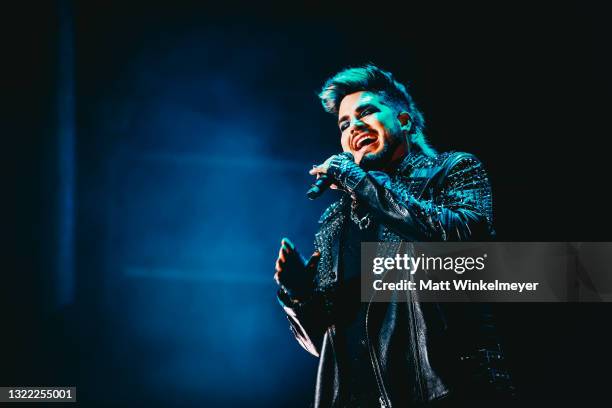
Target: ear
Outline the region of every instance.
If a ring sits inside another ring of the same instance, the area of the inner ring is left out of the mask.
[[[413,126],[412,119],[409,113],[403,111],[398,114],[397,119],[399,120],[402,131],[406,132],[406,134],[409,134],[412,129]]]

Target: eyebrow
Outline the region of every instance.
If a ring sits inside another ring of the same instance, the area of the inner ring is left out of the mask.
[[[366,109],[371,107],[375,107],[375,105],[374,104],[370,102],[367,102],[363,104],[358,106],[355,110],[355,112],[359,113]],[[344,121],[348,119],[348,115],[345,115],[338,119],[338,125]]]

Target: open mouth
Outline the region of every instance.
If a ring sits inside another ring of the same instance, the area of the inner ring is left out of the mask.
[[[357,151],[358,151],[365,147],[374,143],[378,140],[375,136],[371,135],[368,135],[370,134],[358,137],[354,144],[356,152]]]

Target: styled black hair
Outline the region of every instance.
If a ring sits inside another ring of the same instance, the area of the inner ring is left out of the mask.
[[[405,85],[395,80],[391,73],[383,70],[372,64],[366,64],[361,66],[344,69],[327,80],[319,94],[323,107],[328,113],[337,114],[343,97],[356,92],[365,91],[376,93],[382,96],[386,103],[398,112],[406,111],[410,116],[413,126],[410,132],[411,142],[419,145],[423,148],[430,148],[427,144],[424,134],[425,122],[423,115],[414,102]]]

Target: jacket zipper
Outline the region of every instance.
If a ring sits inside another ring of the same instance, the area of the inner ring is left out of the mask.
[[[409,292],[410,300],[410,329],[412,341],[413,356],[415,365],[415,372],[417,380],[417,383],[420,394],[421,399],[425,400],[425,395],[423,382],[422,377],[422,372],[420,356],[420,345],[416,327],[418,321],[416,317],[415,308],[415,301],[412,295]]]
[[[369,302],[366,311],[365,324],[367,343],[368,341],[368,348],[372,365],[380,394],[381,394],[379,399],[382,408],[391,408],[391,402],[386,391],[383,381],[377,356],[370,339],[369,332],[368,321],[370,309],[374,295],[373,294]]]
[[[370,299],[367,307],[365,321],[366,334],[371,361],[377,382],[378,387],[381,395],[379,399],[382,408],[391,408],[391,402],[384,385],[380,367],[377,356],[369,336],[369,328],[368,324],[370,308],[373,300],[376,293],[373,293]],[[409,323],[412,343],[413,355],[415,366],[415,371],[421,399],[424,399],[424,388],[421,376],[421,369],[419,347],[419,343],[416,332],[415,326],[417,322],[414,309],[414,305],[415,301],[412,295],[408,293],[410,305],[410,319]],[[384,281],[384,276],[382,278]]]

